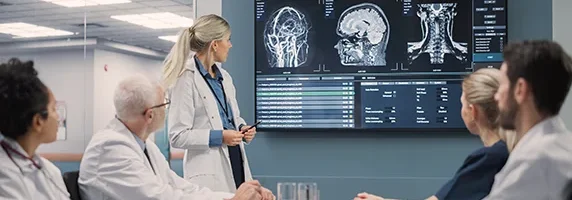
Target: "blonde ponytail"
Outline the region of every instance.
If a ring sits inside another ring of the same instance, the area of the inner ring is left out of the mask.
[[[210,46],[213,41],[223,39],[224,36],[230,34],[230,27],[227,21],[221,17],[213,14],[205,15],[197,19],[192,27],[182,30],[179,34],[179,38],[164,61],[163,74],[163,81],[164,87],[168,88],[172,87],[178,78],[183,72],[185,68],[185,64],[191,52],[202,52],[210,56]]]
[[[186,28],[179,33],[179,36],[177,41],[166,58],[163,63],[163,83],[166,88],[171,87],[182,73],[184,71],[185,65],[186,60],[187,60],[191,50],[190,45],[191,37],[193,37],[193,32],[192,34],[190,28]]]
[[[484,112],[482,113],[485,118],[490,129],[497,130],[499,138],[505,142],[508,148],[509,152],[511,152],[517,144],[518,140],[514,131],[505,130],[500,127],[500,115],[498,106],[494,98],[494,96],[500,86],[500,81],[501,74],[500,70],[493,68],[483,68],[474,72],[464,79],[462,86],[466,101],[471,104],[478,105]]]

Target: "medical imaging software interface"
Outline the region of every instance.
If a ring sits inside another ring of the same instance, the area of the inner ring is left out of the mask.
[[[258,128],[271,129],[317,129],[330,128],[355,129],[464,129],[465,125],[460,116],[461,81],[465,76],[480,68],[501,68],[503,47],[507,40],[506,0],[255,0],[255,13],[256,119],[262,121]]]

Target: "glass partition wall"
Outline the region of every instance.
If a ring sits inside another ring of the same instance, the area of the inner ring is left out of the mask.
[[[130,75],[138,73],[143,74],[154,80],[160,80],[162,61],[173,45],[178,32],[184,27],[192,26],[194,17],[193,4],[191,0],[50,0],[0,0],[0,62],[5,62],[14,57],[24,60],[33,60],[42,80],[53,92],[58,102],[57,109],[60,115],[60,124],[57,142],[40,146],[38,150],[41,154],[55,163],[63,172],[77,170],[84,150],[92,135],[106,126],[108,122],[114,118],[113,93],[118,82]],[[166,156],[170,155],[166,129],[161,129],[153,138]]]
[[[17,58],[23,61],[32,60],[40,78],[52,91],[57,101],[57,111],[60,116],[60,120],[56,142],[49,144],[40,145],[38,152],[61,167],[63,171],[75,170],[85,147],[86,135],[90,130],[93,99],[92,93],[93,89],[92,75],[93,51],[93,43],[87,40],[85,23],[86,19],[86,13],[84,9],[75,5],[61,5],[39,0],[0,0],[0,62],[5,63],[11,58]]]

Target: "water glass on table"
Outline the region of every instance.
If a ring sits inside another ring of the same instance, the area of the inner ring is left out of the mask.
[[[298,183],[298,200],[319,200],[319,192],[318,188],[317,183]]]
[[[277,185],[277,200],[297,200],[297,187],[296,183],[292,182],[279,182]]]

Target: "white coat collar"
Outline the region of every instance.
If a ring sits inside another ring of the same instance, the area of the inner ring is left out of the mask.
[[[131,133],[129,129],[116,117],[115,116],[107,126],[106,129],[108,129],[112,130],[116,132],[125,133]]]
[[[138,137],[132,133],[125,125],[124,123],[120,121],[116,116],[107,126],[106,129],[113,130],[111,131],[117,132],[122,134],[134,136],[132,141],[138,144],[138,146],[140,146],[138,142],[136,141],[135,137]],[[145,141],[145,143],[147,142],[149,141]]]
[[[137,143],[144,152],[146,148],[146,142],[144,141],[132,132],[126,127],[124,123],[120,121],[116,115],[115,117],[108,126],[107,128],[117,132],[128,134],[131,134]]]
[[[11,148],[15,150],[19,153],[28,157],[32,159],[39,165],[43,168],[43,164],[42,161],[38,155],[36,154],[29,156],[21,146],[14,140],[3,136],[2,140],[6,142]],[[10,150],[6,150],[9,152],[5,152],[11,155],[15,162],[17,162],[19,166],[26,167],[21,169],[28,172],[27,168],[31,171],[36,170],[35,166],[28,160],[19,155],[18,156],[15,152],[11,152]]]
[[[112,130],[112,131],[123,135],[127,137],[129,141],[133,144],[132,148],[138,148],[142,150],[136,152],[146,161],[144,161],[149,168],[152,172],[155,172],[153,167],[150,165],[152,165],[150,160],[154,160],[154,156],[151,154],[149,154],[149,161],[146,157],[144,153],[145,148],[147,148],[147,144],[152,143],[152,141],[148,138],[145,142],[144,147],[143,149],[141,145],[140,144],[136,139],[137,136],[132,133],[125,125],[124,123],[120,121],[116,116],[108,125],[106,129]]]

